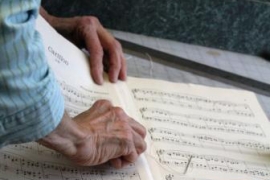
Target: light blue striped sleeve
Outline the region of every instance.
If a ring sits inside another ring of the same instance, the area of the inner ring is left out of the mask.
[[[64,113],[64,101],[57,83],[52,72],[49,68],[45,56],[44,49],[41,38],[35,28],[35,20],[39,12],[40,0],[0,0],[0,147],[10,144],[33,141],[41,138],[48,134],[57,127],[61,120]]]

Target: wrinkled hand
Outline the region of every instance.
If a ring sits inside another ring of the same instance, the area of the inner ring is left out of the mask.
[[[90,16],[67,18],[60,18],[49,15],[42,7],[40,10],[41,15],[60,33],[71,41],[76,45],[81,48],[85,48],[89,51],[90,55],[90,64],[91,74],[94,81],[98,84],[103,84],[103,71],[104,69],[103,64],[105,65],[108,72],[110,81],[116,83],[117,79],[124,80],[126,79],[126,70],[127,72],[126,64],[121,45],[108,31],[104,28],[96,17]]]
[[[114,168],[121,168],[131,163],[135,162],[140,154],[146,150],[146,144],[144,140],[146,133],[145,128],[130,117],[126,115],[122,109],[117,107],[113,107],[109,101],[103,100],[99,100],[88,110],[75,117],[74,121],[68,120],[75,124],[66,125],[60,124],[57,129],[40,141],[40,143],[48,147],[56,150],[65,155],[78,165],[89,166],[101,164],[109,161]],[[75,132],[74,128],[78,128],[78,132]]]
[[[89,160],[85,159],[85,155],[79,153],[74,157],[79,163],[86,164],[92,163],[95,164],[99,164],[105,162],[109,159],[111,159],[110,161],[113,166],[119,168],[131,163],[135,162],[138,157],[141,153],[145,151],[146,145],[143,139],[145,138],[146,134],[145,128],[133,119],[126,115],[124,111],[120,108],[112,106],[110,102],[104,100],[100,100],[95,103],[91,109],[77,116],[75,120],[79,125],[86,128],[90,132],[89,136],[92,146],[90,146],[92,154],[88,154]],[[88,147],[88,144],[84,143],[85,147]],[[85,148],[82,145],[81,149]]]

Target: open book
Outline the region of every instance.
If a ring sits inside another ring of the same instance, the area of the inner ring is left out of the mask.
[[[74,165],[61,155],[36,143],[31,143],[9,146],[0,150],[0,180],[270,180],[270,125],[254,94],[250,92],[207,87],[189,84],[180,84],[162,81],[146,79],[128,78],[127,82],[120,82],[113,84],[107,82],[102,86],[95,85],[91,79],[86,55],[52,29],[43,19],[39,18],[37,27],[43,37],[48,61],[61,87],[65,100],[67,110],[72,117],[87,109],[98,99],[108,99],[115,105],[123,108],[127,113],[146,127],[148,133],[146,139],[148,146],[147,151],[139,158],[137,162],[123,169],[115,170],[107,164],[94,167],[79,167]]]

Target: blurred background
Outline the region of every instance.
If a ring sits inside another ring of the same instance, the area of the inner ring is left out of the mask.
[[[98,17],[104,26],[108,28],[156,37],[168,39],[186,43],[199,45],[249,54],[267,56],[270,51],[270,0],[108,0],[104,1],[100,0],[43,0],[42,3],[44,8],[49,12],[54,15],[67,17],[71,16],[92,15]]]

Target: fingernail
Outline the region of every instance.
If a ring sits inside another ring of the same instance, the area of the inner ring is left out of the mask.
[[[102,85],[103,83],[103,78],[99,78],[98,82],[99,80],[99,83],[97,84]]]
[[[102,85],[103,83],[103,79],[101,77],[97,76],[98,77],[94,78],[95,83],[99,85]]]
[[[118,80],[117,79],[115,75],[113,74],[111,74],[110,77],[110,81],[114,83]]]

